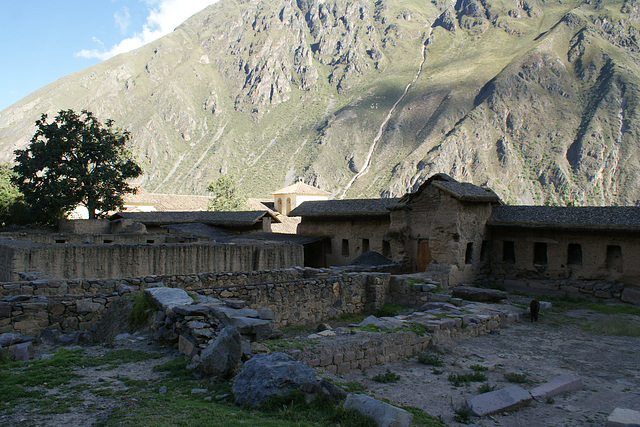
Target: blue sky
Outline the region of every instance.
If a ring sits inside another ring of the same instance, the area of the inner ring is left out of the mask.
[[[218,0],[6,0],[0,0],[2,11],[0,17],[0,111],[6,108],[41,87],[62,77],[120,53],[132,50],[154,40],[171,31],[187,18]]]

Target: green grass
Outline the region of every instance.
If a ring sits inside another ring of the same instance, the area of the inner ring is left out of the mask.
[[[492,386],[488,384],[490,383],[484,383],[478,387],[477,391],[481,394],[493,391],[497,388],[496,386]]]
[[[485,372],[489,370],[489,368],[488,367],[477,364],[474,364],[469,366],[469,368],[475,372]]]
[[[455,406],[451,400],[450,406],[454,414],[453,419],[458,422],[464,424],[469,424],[471,421],[472,411],[471,407],[467,406],[463,404],[459,406]]]
[[[394,383],[399,381],[401,377],[400,375],[396,374],[388,369],[383,374],[379,374],[371,378],[375,381],[382,383]]]
[[[385,303],[376,311],[375,316],[378,317],[392,317],[398,314],[402,311],[412,308],[412,306],[407,304],[397,304]]]
[[[418,362],[427,365],[431,366],[440,367],[444,366],[444,362],[440,356],[436,354],[432,353],[423,353],[417,356],[419,357],[417,358]]]
[[[504,374],[504,377],[508,382],[520,384],[529,384],[533,382],[528,378],[528,374],[524,373],[518,373],[510,372]]]
[[[340,387],[349,393],[361,393],[365,392],[368,388],[366,385],[356,381],[352,381],[344,382],[333,381],[334,384]]]
[[[144,291],[145,290],[141,290],[135,294],[133,302],[132,309],[129,314],[129,320],[131,324],[138,326],[142,326],[147,322],[149,310],[156,310],[157,308],[154,303],[151,299]]]
[[[607,317],[607,318],[595,321],[590,321],[579,326],[584,330],[595,334],[604,335],[610,335],[621,336],[636,337],[640,336],[640,322],[617,317]]]
[[[482,373],[478,372],[472,372],[470,373],[463,373],[465,374],[457,373],[453,373],[449,374],[448,379],[451,384],[455,387],[459,387],[464,385],[468,385],[472,382],[479,382],[486,381],[487,379],[486,375]]]
[[[272,340],[263,341],[262,344],[266,345],[270,351],[282,351],[291,349],[298,350],[304,350],[319,345],[317,341],[310,339],[276,339]]]
[[[101,356],[96,356],[84,357],[82,360],[82,366],[91,366],[91,367],[107,365],[108,369],[114,368],[124,363],[137,362],[152,359],[162,358],[160,357],[164,356],[160,353],[150,353],[138,350],[117,349],[119,350],[112,350]]]

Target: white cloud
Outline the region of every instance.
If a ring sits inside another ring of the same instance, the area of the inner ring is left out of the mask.
[[[150,8],[146,22],[140,32],[136,32],[132,37],[123,40],[113,46],[108,50],[99,49],[83,50],[76,52],[75,56],[87,58],[96,58],[101,60],[105,60],[122,53],[129,52],[155,40],[169,33],[191,16],[217,1],[218,0],[162,0],[158,1],[145,1]],[[116,16],[116,23],[118,26],[118,19]]]
[[[126,6],[119,11],[115,12],[114,19],[115,23],[119,30],[121,34],[125,35],[128,29],[131,24],[131,18],[129,10]]]

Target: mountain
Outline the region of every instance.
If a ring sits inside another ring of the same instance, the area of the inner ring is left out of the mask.
[[[638,136],[640,124],[640,0],[588,0],[580,2],[556,0],[434,0],[430,2],[411,0],[222,0],[187,20],[171,34],[135,51],[124,54],[58,80],[0,112],[0,145],[4,160],[11,159],[13,150],[27,144],[41,112],[53,116],[59,109],[86,109],[131,131],[145,174],[140,183],[152,192],[203,194],[208,183],[222,173],[234,173],[247,196],[261,196],[301,178],[341,197],[397,196],[415,188],[427,177],[441,171],[457,179],[491,187],[508,203],[543,204],[639,204],[640,157]]]

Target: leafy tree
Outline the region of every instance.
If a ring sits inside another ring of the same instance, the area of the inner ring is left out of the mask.
[[[61,217],[64,213],[80,205],[87,206],[91,220],[109,211],[122,207],[124,194],[136,191],[126,181],[142,174],[142,168],[132,159],[132,155],[127,146],[130,136],[129,132],[115,129],[113,120],[108,120],[103,124],[96,119],[91,112],[84,110],[79,115],[70,109],[58,113],[53,122],[47,124],[47,115],[43,113],[40,120],[36,121],[37,130],[26,149],[15,151],[17,164],[13,168],[17,175],[13,180],[23,194],[32,214],[41,222],[50,222]]]
[[[9,163],[5,162],[0,164],[0,225],[15,224],[21,224],[26,223],[26,214],[27,208],[22,194],[11,180],[16,175]]]
[[[234,175],[228,175],[222,175],[210,183],[206,190],[212,193],[212,197],[208,205],[208,210],[219,211],[235,211],[243,209],[246,204],[238,194]]]

